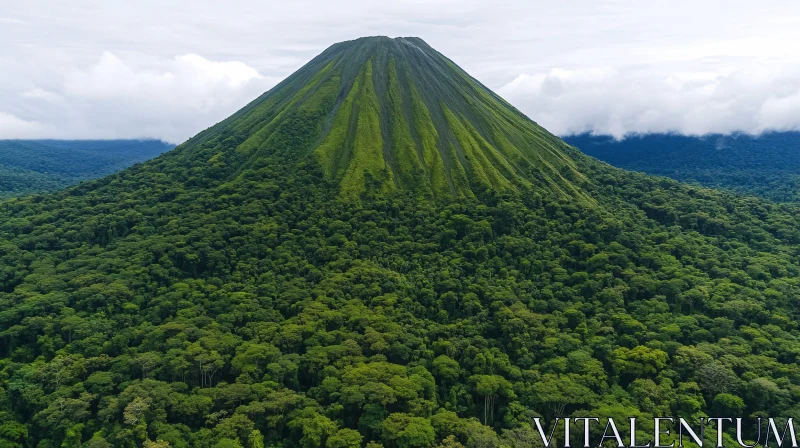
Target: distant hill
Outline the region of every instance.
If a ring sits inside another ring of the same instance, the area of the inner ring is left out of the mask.
[[[700,184],[708,187],[724,189],[742,194],[758,196],[780,202],[800,202],[800,132],[767,133],[757,137],[745,135],[712,135],[701,137],[693,137],[665,134],[653,134],[630,137],[619,142],[608,136],[594,136],[587,134],[564,137],[563,140],[589,155],[621,168],[669,177],[681,181]]]
[[[0,140],[0,197],[9,197],[57,190],[84,180],[98,178],[119,171],[136,163],[145,161],[171,149],[175,146],[158,140]]]

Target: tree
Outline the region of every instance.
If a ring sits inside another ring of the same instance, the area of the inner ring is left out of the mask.
[[[240,442],[234,439],[226,438],[222,438],[216,442],[213,446],[215,448],[243,448]]]
[[[226,438],[243,441],[247,441],[255,429],[254,424],[248,417],[239,413],[237,413],[229,417],[221,419],[214,428],[215,435],[219,438]]]
[[[144,442],[143,447],[146,448],[166,448],[170,446],[171,445],[167,442],[160,439],[158,439],[155,441],[148,440]]]
[[[435,448],[464,448],[464,446],[456,440],[455,436],[451,435],[442,440]]]
[[[266,365],[278,360],[280,356],[280,352],[276,347],[269,345],[246,342],[237,348],[237,355],[231,360],[231,365],[235,372],[247,374],[255,378],[260,378]]]
[[[445,355],[441,355],[434,359],[432,364],[433,368],[433,374],[441,379],[446,383],[452,384],[454,382],[460,377],[460,366],[457,361]]]
[[[387,447],[408,448],[415,448],[432,447],[435,442],[435,432],[428,419],[417,417],[402,413],[394,413],[389,415],[383,423],[382,439]]]
[[[131,402],[126,405],[123,415],[125,424],[133,426],[139,425],[145,423],[144,420],[145,413],[149,410],[150,405],[149,400],[139,397],[135,397]]]
[[[622,375],[633,377],[651,376],[656,374],[662,370],[666,365],[668,360],[668,354],[662,350],[654,349],[641,345],[631,349],[622,346],[613,351],[611,361],[615,371]]]
[[[540,380],[531,385],[530,396],[522,398],[533,403],[542,414],[551,419],[569,414],[573,409],[594,403],[599,398],[590,388],[583,384],[580,375],[572,374],[544,374]]]
[[[82,423],[77,423],[79,424],[74,425],[67,430],[61,445],[64,448],[80,448],[81,446],[82,433],[84,426]]]
[[[301,433],[299,440],[301,445],[305,448],[315,448],[324,446],[327,439],[337,431],[337,424],[328,418],[318,413],[312,408],[305,408],[298,413],[293,419],[289,421],[288,427]]]
[[[513,398],[515,395],[511,383],[504,378],[498,375],[477,375],[470,378],[474,385],[476,393],[484,398],[483,409],[483,423],[490,426],[494,421],[495,400],[499,397]]]
[[[249,441],[250,445],[249,448],[265,448],[264,442],[264,438],[262,434],[259,430],[254,429],[251,433],[249,437]]]
[[[158,353],[152,352],[146,352],[137,355],[134,359],[134,361],[142,373],[142,379],[147,378],[148,372],[155,367],[159,365],[161,361],[161,357]]]
[[[697,369],[696,374],[699,384],[704,391],[710,395],[714,395],[731,392],[735,391],[740,381],[732,370],[718,361],[715,361],[701,366]]]
[[[357,448],[361,447],[362,437],[358,431],[352,429],[344,428],[338,430],[336,433],[329,437],[326,443],[326,448]]]
[[[744,401],[740,397],[726,393],[721,393],[714,397],[713,403],[713,407],[715,411],[715,415],[731,415],[735,416],[742,415],[746,408]]]

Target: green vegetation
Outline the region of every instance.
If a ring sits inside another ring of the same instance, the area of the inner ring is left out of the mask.
[[[446,107],[444,111],[450,127],[464,153],[464,157],[470,162],[469,168],[472,175],[472,183],[484,189],[495,189],[504,192],[516,190],[514,186],[498,169],[505,167],[500,163],[496,164],[492,163],[499,158],[491,156],[490,149],[484,153],[486,145],[476,140],[473,133],[474,128],[467,129],[468,123],[466,125]]]
[[[271,137],[282,129],[292,129],[311,140],[291,145],[296,155],[312,152],[328,180],[337,183],[343,198],[355,200],[366,191],[386,193],[397,188],[415,190],[420,197],[434,198],[473,197],[488,190],[518,191],[532,186],[589,203],[593,202],[575,183],[585,181],[568,154],[575,152],[480,85],[450,61],[418,39],[372,38],[334,45],[271,91],[227,120],[193,139],[198,142],[219,132],[230,133],[230,139],[216,149],[215,153],[234,146],[225,164],[246,165],[248,159],[262,157],[264,152],[277,150]],[[299,113],[304,117],[300,127],[294,120]]]
[[[758,136],[740,135],[709,135],[701,137],[655,134],[632,136],[618,142],[607,136],[592,136],[587,134],[565,137],[565,141],[579,148],[587,154],[621,168],[669,177],[681,181],[765,198],[778,202],[800,203],[800,132],[773,132]]]
[[[425,160],[422,151],[415,142],[409,122],[410,115],[407,111],[411,108],[407,105],[408,97],[404,95],[398,82],[395,60],[392,58],[389,63],[388,71],[389,81],[389,115],[391,122],[390,128],[392,153],[397,160],[399,183],[403,186],[410,189],[417,189],[419,183],[423,185],[421,196],[434,191],[429,184],[432,180],[427,174],[423,165]],[[443,187],[441,191],[446,191]]]
[[[450,447],[538,447],[532,417],[580,416],[641,417],[644,441],[651,416],[786,416],[800,413],[800,214],[795,207],[695,187],[614,168],[578,153],[497,100],[495,116],[475,120],[476,108],[456,107],[452,90],[435,92],[409,73],[440,56],[417,39],[370,38],[335,45],[255,103],[157,159],[61,192],[0,202],[0,446],[17,447]],[[427,176],[410,187],[403,167],[410,153],[420,155]],[[410,152],[402,118],[393,117],[400,97],[416,150]],[[377,162],[391,170],[391,177],[370,176]],[[398,88],[392,88],[389,52],[395,59]],[[496,170],[478,182],[476,164]],[[483,88],[463,76],[458,89]],[[419,191],[447,184],[448,191],[432,190],[427,200]],[[291,95],[311,83],[300,100]]]
[[[431,187],[434,194],[447,196],[450,191],[460,192],[466,190],[463,188],[451,188],[448,183],[448,177],[446,173],[442,155],[437,148],[439,137],[426,106],[422,101],[413,84],[409,88],[413,129],[417,131],[422,160],[426,167]],[[460,185],[465,185],[466,177],[462,170],[455,170],[456,174],[451,172],[451,177],[464,180]]]
[[[12,197],[57,190],[84,180],[95,179],[123,169],[135,163],[143,162],[171,149],[173,145],[155,140],[64,141],[56,140],[0,140],[0,198]]]
[[[365,181],[372,178],[378,185],[371,185],[372,189],[382,193],[394,188],[393,173],[384,157],[383,148],[384,144],[382,134],[378,99],[376,95],[373,80],[372,61],[367,61],[359,82],[352,90],[359,89],[354,112],[355,116],[355,126],[353,130],[352,147],[352,154],[341,181],[341,191],[344,196],[352,198],[358,197],[365,189]]]

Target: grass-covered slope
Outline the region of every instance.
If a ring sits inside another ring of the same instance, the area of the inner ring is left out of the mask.
[[[186,150],[223,133],[237,143],[233,152],[229,144],[218,146],[213,159],[238,166],[285,147],[286,139],[292,139],[292,150],[310,154],[320,163],[327,178],[339,185],[343,196],[357,197],[367,189],[374,191],[411,190],[428,197],[473,197],[488,190],[516,192],[544,189],[588,201],[578,185],[583,179],[571,158],[572,150],[482,85],[420,39],[375,37],[340,43],[332,46],[276,87],[230,118],[187,143]],[[302,139],[302,145],[294,145],[296,139]]]

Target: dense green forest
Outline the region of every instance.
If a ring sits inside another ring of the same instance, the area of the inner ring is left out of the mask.
[[[610,137],[585,134],[563,137],[566,142],[579,148],[587,154],[621,168],[669,177],[677,180],[736,192],[741,194],[758,196],[779,202],[800,203],[800,132],[773,132],[757,136],[740,134],[694,137],[666,134],[633,135],[618,141]]]
[[[0,447],[273,447],[466,448],[542,446],[531,418],[565,416],[642,417],[640,441],[652,440],[651,416],[740,416],[748,418],[747,435],[754,437],[754,417],[800,415],[800,214],[797,207],[706,189],[615,168],[580,153],[535,125],[418,39],[373,38],[337,44],[242,111],[156,159],[64,191],[0,201]],[[724,443],[735,445],[728,428]],[[405,74],[391,75],[395,63]]]
[[[135,163],[146,161],[175,147],[159,140],[0,140],[0,198],[53,191],[75,184],[81,181],[98,178],[128,167]]]

